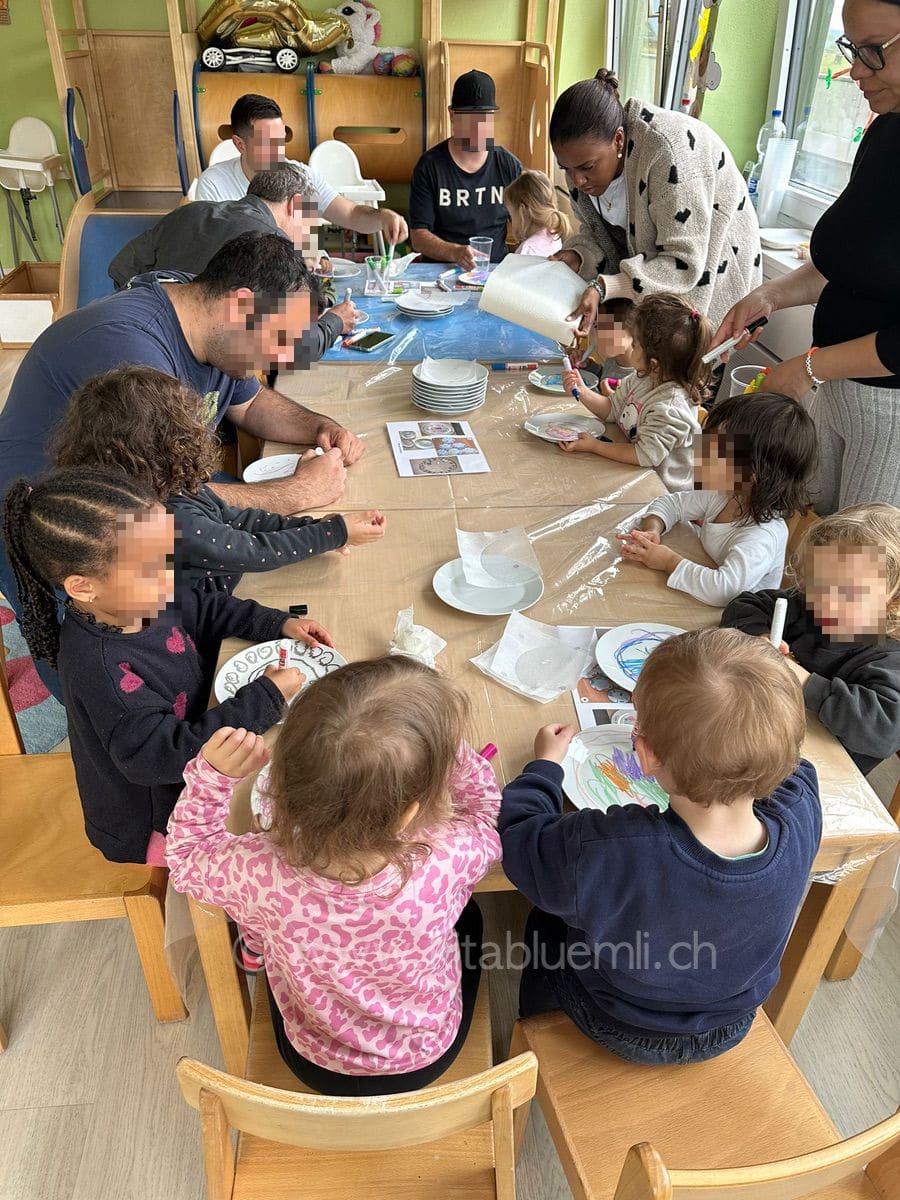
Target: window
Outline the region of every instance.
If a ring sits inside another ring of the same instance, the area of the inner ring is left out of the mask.
[[[702,0],[609,0],[607,11],[608,26],[607,63],[619,75],[622,96],[636,97],[664,107],[678,108],[682,97],[687,66],[687,52],[691,42]]]
[[[799,0],[793,30],[787,29],[791,47],[784,107],[789,136],[798,138],[799,144],[791,183],[816,193],[827,203],[846,186],[857,147],[872,116],[863,95],[849,74],[849,65],[835,46],[835,40],[843,33],[841,18],[843,0]]]

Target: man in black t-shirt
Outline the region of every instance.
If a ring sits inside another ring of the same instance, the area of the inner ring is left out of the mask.
[[[412,247],[428,260],[454,262],[467,271],[476,264],[467,240],[473,236],[493,237],[492,261],[499,262],[506,254],[505,238],[508,215],[503,203],[503,188],[522,172],[521,162],[506,149],[494,145],[494,114],[497,108],[493,78],[474,69],[456,79],[450,104],[451,137],[423,154],[413,172],[410,196],[410,226]]]

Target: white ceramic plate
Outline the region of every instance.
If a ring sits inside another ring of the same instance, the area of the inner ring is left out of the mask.
[[[523,580],[521,584],[492,588],[474,587],[467,583],[463,570],[462,559],[456,559],[441,566],[433,577],[433,586],[436,593],[446,604],[463,612],[487,616],[507,615],[515,611],[523,611],[537,602],[543,594],[543,580],[522,564]],[[497,563],[497,575],[502,567],[512,565],[506,559]],[[485,556],[485,569],[490,571],[491,556]]]
[[[414,365],[412,373],[415,379],[426,386],[447,387],[469,386],[485,381],[488,375],[488,369],[476,361],[451,358],[446,359],[433,359]]]
[[[283,647],[288,650],[287,667],[298,667],[307,678],[307,683],[324,676],[346,664],[347,660],[337,651],[326,646],[310,647],[304,643],[287,638],[283,638],[249,647],[239,652],[224,664],[216,676],[214,683],[214,694],[220,703],[235,695],[240,688],[262,675],[268,666],[278,664],[279,649]]]
[[[340,279],[353,277],[362,273],[363,265],[350,260],[335,257],[330,259],[331,267],[330,271],[321,271],[317,270],[313,273],[320,278],[329,278]]]
[[[578,434],[584,432],[599,437],[604,433],[605,427],[603,422],[596,418],[569,412],[552,412],[532,415],[522,424],[525,430],[543,440],[554,443],[577,440]]]
[[[458,276],[458,281],[468,285],[483,286],[486,282],[486,278],[482,277],[480,271],[473,270],[463,273]]]
[[[410,315],[445,315],[451,312],[454,306],[446,300],[428,297],[416,292],[410,292],[397,297],[395,304],[399,310]]]
[[[558,395],[566,395],[565,390],[562,384],[562,371],[554,367],[541,367],[531,372],[528,377],[529,383],[540,391]],[[591,389],[596,389],[599,383],[599,379],[593,372],[582,370],[581,375],[585,385]]]
[[[615,805],[638,804],[644,807],[655,806],[663,810],[668,807],[668,796],[653,778],[643,776],[632,748],[630,729],[622,724],[583,731],[574,738],[562,764],[564,772],[563,788],[567,797],[576,808],[605,810]]]
[[[601,635],[596,645],[596,659],[600,668],[608,678],[629,692],[633,690],[645,660],[656,646],[670,637],[683,633],[683,629],[666,624],[650,622],[635,622],[611,628]]]
[[[245,482],[252,483],[289,477],[293,475],[301,456],[295,453],[289,453],[261,458],[249,464],[244,470],[242,478]]]

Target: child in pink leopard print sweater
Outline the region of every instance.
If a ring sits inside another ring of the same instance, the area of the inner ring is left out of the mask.
[[[313,683],[293,702],[275,747],[270,770],[258,780],[264,830],[238,837],[224,830],[237,780],[261,768],[269,756],[260,736],[245,730],[219,729],[185,770],[186,787],[168,822],[167,857],[174,886],[201,901],[220,904],[263,948],[273,1025],[282,1059],[305,1084],[326,1094],[363,1096],[411,1091],[428,1085],[448,1068],[464,1042],[473,1011],[480,973],[481,915],[471,896],[476,884],[502,855],[496,825],[501,798],[490,766],[462,739],[468,710],[462,693],[451,683],[409,658],[397,656],[351,664]]]

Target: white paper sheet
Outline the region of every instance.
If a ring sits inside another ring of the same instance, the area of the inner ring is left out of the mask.
[[[502,531],[474,532],[457,529],[457,539],[463,570],[467,583],[474,587],[493,588],[518,585],[540,576],[540,566],[524,527],[518,527]]]
[[[596,640],[593,627],[551,626],[530,619],[515,611],[510,616],[501,639],[482,654],[470,660],[482,672],[515,692],[543,703],[552,701],[573,685],[588,667]]]
[[[491,273],[480,299],[479,308],[539,334],[565,344],[571,343],[576,321],[567,319],[569,314],[576,309],[586,286],[584,281],[563,262],[525,255],[509,254]]]
[[[399,475],[403,477],[490,473],[490,468],[468,422],[436,418],[427,420],[411,420],[387,423],[386,428]]]

